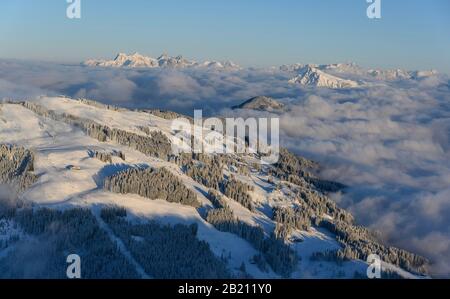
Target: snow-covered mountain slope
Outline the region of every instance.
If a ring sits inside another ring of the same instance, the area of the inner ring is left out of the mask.
[[[364,70],[359,66],[355,63],[351,62],[352,63],[345,63],[323,64],[302,64],[298,63],[287,65],[283,65],[278,68],[282,71],[291,72],[297,72],[309,67],[312,68],[327,72],[341,73],[356,74],[363,74]]]
[[[322,180],[313,175],[316,164],[282,150],[280,162],[275,165],[256,165],[257,154],[233,155],[190,155],[172,156],[165,147],[176,139],[172,139],[171,121],[144,111],[132,111],[99,104],[91,101],[63,98],[41,97],[30,102],[0,104],[0,139],[2,144],[15,144],[7,153],[0,152],[0,183],[5,183],[5,177],[23,180],[25,173],[33,180],[31,186],[19,195],[18,200],[30,204],[36,211],[42,208],[65,211],[78,207],[89,209],[98,223],[98,234],[109,237],[118,246],[116,254],[140,277],[161,277],[161,272],[145,262],[145,256],[150,251],[143,251],[144,233],[131,225],[140,225],[149,221],[166,224],[196,224],[195,237],[207,243],[218,264],[223,263],[233,277],[277,278],[283,276],[295,278],[330,278],[364,276],[367,266],[364,258],[370,251],[391,262],[386,268],[387,275],[413,276],[412,272],[421,272],[426,262],[421,257],[393,248],[385,247],[371,236],[368,231],[354,225],[351,215],[338,207],[326,194],[343,186]],[[0,247],[0,265],[10,259],[3,260],[23,245],[23,240],[36,238],[34,230],[20,213],[29,213],[18,210],[16,218],[9,216],[0,222],[0,240],[9,240]],[[13,151],[23,152],[20,146],[33,152],[33,159],[28,159],[26,169],[19,165],[24,165]],[[103,208],[113,206],[124,207],[128,217],[119,219]],[[194,203],[183,203],[187,196],[178,197],[179,193],[195,197]],[[136,232],[132,235],[123,233],[126,228]],[[147,174],[153,181],[141,181]],[[2,198],[0,198],[0,219],[2,215]],[[156,169],[162,172],[150,173],[148,169]],[[11,268],[2,269],[3,273],[7,273]]]
[[[317,68],[310,66],[306,66],[300,70],[297,76],[289,80],[289,83],[294,84],[298,84],[310,86],[331,88],[335,89],[348,88],[355,88],[361,86],[358,82],[350,80],[343,79],[333,75],[331,75],[322,71]]]
[[[371,76],[379,80],[392,81],[396,80],[419,79],[430,77],[438,75],[438,72],[434,70],[426,71],[408,71],[400,69],[394,69],[392,70],[369,70],[368,73]]]
[[[129,55],[120,52],[113,60],[97,60],[91,59],[81,63],[86,66],[103,67],[115,67],[120,68],[124,67],[133,68],[189,68],[193,67],[198,68],[206,68],[228,70],[239,70],[240,66],[230,61],[218,62],[220,61],[212,61],[198,62],[186,59],[181,56],[174,57],[164,54],[156,58],[146,56],[136,53]]]
[[[280,111],[284,109],[285,105],[279,102],[272,98],[263,96],[258,96],[250,99],[236,106],[233,106],[232,109],[247,109],[265,111],[271,112]]]
[[[364,71],[360,66],[353,62],[349,62],[351,63],[343,63],[327,64],[319,66],[319,70],[320,69],[324,71],[332,71],[338,73],[360,74],[362,74]]]
[[[404,70],[398,69],[394,69],[396,70],[369,70],[368,72],[370,76],[372,76],[377,79],[382,80],[394,80],[411,79],[411,74],[408,72]]]
[[[279,69],[280,71],[289,72],[296,72],[302,69],[307,66],[316,67],[318,67],[318,65],[313,64],[309,64],[307,65],[299,63],[294,63],[296,64],[288,64],[280,66]]]
[[[297,64],[286,65],[282,65],[279,69],[284,72],[291,72],[296,73],[299,75],[291,79],[290,83],[300,83],[305,85],[326,86],[333,88],[341,88],[339,87],[330,87],[333,86],[339,86],[356,87],[358,83],[348,81],[353,81],[371,79],[375,79],[380,81],[416,80],[439,75],[438,72],[434,70],[420,71],[421,70],[411,71],[400,69],[365,69],[354,63],[318,64],[305,64],[295,63]],[[342,80],[347,81],[341,84],[335,82]],[[323,77],[322,82],[316,83],[319,79],[318,78]],[[327,85],[326,81],[330,81]]]
[[[144,56],[137,53],[131,54],[133,55],[128,55],[123,53],[119,53],[114,60],[106,61],[108,60],[87,60],[83,65],[90,66],[115,67],[146,67],[151,68],[160,66],[158,60],[153,58]]]

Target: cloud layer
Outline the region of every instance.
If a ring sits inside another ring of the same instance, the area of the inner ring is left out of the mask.
[[[450,275],[450,153],[449,149],[450,123],[450,111],[447,106],[450,100],[448,90],[441,91],[436,87],[427,89],[421,87],[404,89],[389,87],[350,92],[344,96],[334,93],[318,96],[313,93],[304,97],[293,105],[292,112],[283,115],[281,121],[285,135],[285,141],[289,147],[320,161],[325,165],[322,175],[328,178],[340,181],[352,187],[345,193],[334,197],[339,203],[352,211],[360,222],[382,232],[383,236],[391,243],[425,255],[436,263],[432,271]]]
[[[249,113],[244,111],[232,112],[228,108],[249,98],[260,95],[271,96],[282,101],[289,107],[289,111],[281,115],[282,143],[298,153],[319,161],[323,166],[322,175],[329,179],[337,180],[351,186],[345,193],[334,195],[335,200],[353,212],[359,222],[381,232],[382,236],[390,243],[422,254],[433,260],[433,272],[450,276],[450,90],[448,77],[434,77],[417,81],[387,82],[363,89],[347,90],[337,90],[306,88],[286,83],[293,74],[272,69],[259,70],[249,69],[236,72],[226,72],[210,70],[172,70],[100,69],[50,64],[13,61],[0,61],[0,98],[25,98],[43,94],[52,95],[63,94],[73,97],[84,97],[122,106],[168,109],[191,115],[194,108],[202,108],[205,114]]]

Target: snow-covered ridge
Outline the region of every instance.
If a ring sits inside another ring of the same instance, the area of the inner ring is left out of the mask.
[[[350,73],[359,74],[365,71],[359,66],[355,63],[351,62],[349,63],[345,63],[323,64],[304,64],[298,63],[287,65],[283,65],[278,68],[282,71],[297,72],[309,67],[323,71],[331,71],[339,73]]]
[[[284,109],[284,104],[279,102],[272,98],[263,96],[258,96],[250,99],[246,101],[239,105],[233,106],[232,109],[247,109],[265,111],[272,112],[276,111],[280,111]]]
[[[283,65],[278,69],[281,71],[299,73],[300,76],[308,70],[312,70],[322,76],[328,75],[338,77],[342,80],[347,78],[340,78],[349,76],[353,78],[355,77],[363,79],[374,79],[382,81],[411,80],[416,80],[439,75],[439,73],[435,70],[416,70],[412,71],[401,69],[365,69],[352,62],[350,63],[322,64],[303,64],[297,63],[289,65]],[[296,77],[291,80],[295,81]]]
[[[294,84],[298,84],[310,86],[331,88],[335,89],[348,88],[355,88],[361,86],[358,82],[341,78],[324,72],[319,69],[312,66],[306,66],[300,70],[299,75],[289,80],[289,83]]]
[[[364,69],[355,63],[352,62],[348,63],[318,64],[305,64],[297,63],[288,65],[284,65],[274,68],[284,72],[297,73],[288,82],[292,84],[298,84],[323,88],[339,89],[356,88],[370,85],[374,81],[418,80],[438,75],[438,72],[434,70],[422,71],[409,71],[401,69]],[[111,60],[99,59],[90,59],[83,62],[81,65],[91,67],[120,68],[149,68],[153,69],[158,68],[187,69],[193,68],[200,69],[206,69],[232,71],[238,71],[244,69],[240,66],[230,61],[197,61],[185,58],[181,55],[177,56],[172,56],[163,54],[156,58],[136,53],[132,54],[118,53],[115,58]]]
[[[354,226],[352,216],[337,206],[320,190],[332,190],[334,185],[315,177],[308,172],[315,164],[282,150],[279,165],[258,168],[255,164],[253,155],[216,157],[200,156],[172,157],[168,159],[150,154],[145,148],[134,146],[128,141],[122,143],[118,137],[125,136],[140,141],[150,136],[149,132],[160,132],[170,137],[172,133],[170,120],[153,115],[147,112],[122,109],[85,100],[42,97],[35,100],[32,104],[0,104],[0,139],[4,142],[16,144],[33,150],[36,160],[33,170],[38,180],[21,196],[38,207],[65,208],[72,206],[81,206],[93,209],[100,205],[118,205],[123,207],[132,215],[165,223],[197,223],[199,239],[207,241],[216,256],[230,256],[226,263],[230,269],[238,269],[243,263],[247,273],[256,278],[276,278],[287,269],[291,278],[314,277],[353,277],[355,272],[364,274],[367,267],[362,254],[368,250],[377,250],[379,254],[387,253],[388,247],[381,247],[368,238],[365,229]],[[166,201],[162,198],[152,200],[142,195],[157,182],[146,185],[123,194],[102,188],[108,177],[116,175],[121,184],[135,183],[134,179],[120,181],[127,169],[137,169],[143,166],[167,169],[184,187],[195,193],[204,210],[216,212],[205,218],[194,207]],[[252,239],[239,234],[243,229],[248,230],[259,226],[267,237],[274,233],[286,243],[302,261],[283,263],[274,262],[258,266],[254,256],[267,254]],[[242,229],[227,231],[220,230],[220,221],[229,221],[229,217],[237,217]],[[391,250],[392,254],[413,262],[421,259],[408,253]],[[353,244],[339,243],[336,232],[345,233]],[[90,152],[106,153],[122,153],[121,157],[110,154],[109,159],[100,159]],[[208,194],[212,187],[219,195],[214,199]],[[127,256],[133,254],[125,247],[121,250]],[[103,136],[99,133],[114,131],[114,135]],[[359,238],[368,243],[367,247],[362,247]],[[218,187],[218,183],[225,187],[225,191]],[[88,125],[87,130],[83,130],[83,125]],[[142,131],[143,126],[150,131]],[[394,267],[395,274],[400,270]]]
[[[132,68],[189,68],[193,67],[202,68],[237,70],[241,68],[240,66],[230,61],[226,61],[222,62],[218,61],[209,61],[199,62],[187,59],[182,56],[177,56],[175,57],[164,54],[156,58],[146,56],[136,53],[129,55],[124,53],[120,53],[112,60],[102,60],[89,59],[81,64],[85,66],[104,67],[112,67],[121,68],[125,67]]]
[[[391,70],[368,70],[368,74],[376,79],[389,81],[410,79],[412,80],[416,79],[420,79],[435,76],[439,74],[436,70],[420,71],[408,71],[400,69],[393,69]]]

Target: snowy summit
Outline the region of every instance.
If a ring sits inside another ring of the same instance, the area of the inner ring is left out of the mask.
[[[187,68],[191,67],[210,68],[217,69],[238,70],[242,67],[230,61],[218,62],[220,61],[209,61],[199,62],[187,59],[180,55],[175,57],[164,54],[161,55],[157,58],[146,56],[136,53],[129,55],[124,53],[120,53],[112,60],[107,60],[99,59],[101,60],[89,59],[81,64],[85,66],[98,67],[111,67],[122,68],[126,67],[131,68]]]
[[[281,103],[277,101],[272,98],[264,96],[258,96],[250,99],[239,105],[233,106],[232,109],[248,109],[252,110],[269,111],[269,112],[283,110],[285,106]]]
[[[359,84],[355,81],[343,79],[333,75],[324,72],[312,66],[306,66],[300,70],[300,74],[290,80],[289,79],[289,83],[294,84],[308,85],[310,86],[331,88],[335,89],[348,88],[354,88],[359,87]]]

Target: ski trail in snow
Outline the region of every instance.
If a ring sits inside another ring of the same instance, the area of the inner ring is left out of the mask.
[[[134,267],[138,274],[144,279],[151,279],[151,278],[145,271],[142,267],[133,257],[126,247],[122,240],[115,235],[111,229],[101,218],[98,212],[99,211],[93,211],[93,213],[96,218],[98,222],[100,227],[105,230],[108,235],[112,241],[116,242],[116,243],[118,247],[121,252]]]

